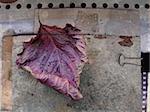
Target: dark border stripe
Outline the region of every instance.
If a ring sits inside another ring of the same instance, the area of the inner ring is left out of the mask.
[[[142,72],[150,72],[150,58],[149,60],[150,56],[150,53],[141,53],[141,57],[143,58],[141,62],[142,68]]]

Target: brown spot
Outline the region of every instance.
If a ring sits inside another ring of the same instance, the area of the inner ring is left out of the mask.
[[[1,3],[12,3],[18,1],[16,0],[0,0]]]
[[[106,39],[107,37],[103,35],[95,35],[94,38],[102,39]]]
[[[131,42],[132,36],[121,36],[118,38],[124,39],[122,41],[118,42],[121,46],[131,47],[133,44],[132,40]]]

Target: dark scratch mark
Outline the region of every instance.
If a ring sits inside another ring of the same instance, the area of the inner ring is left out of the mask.
[[[103,35],[95,35],[94,38],[102,39],[106,39],[107,37]]]

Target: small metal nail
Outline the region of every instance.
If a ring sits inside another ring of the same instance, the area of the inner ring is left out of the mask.
[[[138,57],[128,57],[124,56],[121,52],[121,54],[119,54],[118,62],[120,66],[124,66],[126,64],[138,66],[142,66],[139,64],[138,65],[139,61],[140,61],[144,58]]]

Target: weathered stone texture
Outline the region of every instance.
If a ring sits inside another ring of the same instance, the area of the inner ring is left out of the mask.
[[[18,37],[13,37],[12,63],[13,99],[13,112],[141,112],[141,75],[140,66],[126,65],[122,68],[118,63],[118,58],[120,53],[122,53],[126,56],[133,57],[140,57],[140,37],[132,37],[133,45],[130,47],[124,47],[119,45],[118,43],[121,39],[116,36],[105,36],[108,38],[101,39],[97,39],[92,36],[84,36],[87,40],[89,61],[84,68],[81,77],[81,86],[80,84],[81,91],[84,97],[81,101],[73,101],[67,97],[41,84],[33,78],[30,74],[24,70],[18,69],[15,63],[17,53],[21,51],[22,47],[22,42],[30,39],[32,37],[24,36]],[[9,18],[15,21],[13,25],[20,21],[24,19],[24,24],[26,20],[32,20],[35,18],[35,23],[32,21],[30,26],[34,25],[34,30],[36,33],[39,27],[38,18],[38,14],[40,15],[40,19],[43,24],[52,25],[57,25],[63,27],[66,23],[70,23],[82,29],[84,33],[95,33],[106,34],[104,33],[119,35],[137,35],[139,32],[139,17],[137,11],[125,11],[121,10],[116,12],[116,10],[110,10],[94,9],[90,10],[84,9],[63,9],[49,10],[44,9],[40,10],[36,10],[35,17],[34,17],[33,10],[29,13],[25,13],[25,16],[20,16],[20,14],[13,15],[13,12],[10,16],[5,14],[1,15],[3,20]],[[18,28],[24,29],[23,27],[17,27],[13,28],[18,32],[21,30]],[[29,29],[25,30],[29,32]],[[25,32],[23,29],[21,32]],[[122,16],[122,18],[118,17]],[[125,24],[125,26],[122,25]]]
[[[118,63],[119,52],[127,56],[136,56],[136,57],[140,56],[139,49],[140,38],[133,38],[133,46],[128,48],[129,47],[123,47],[118,44],[119,38],[113,37],[108,37],[105,39],[96,39],[92,37],[84,37],[88,39],[87,40],[89,61],[86,65],[81,75],[81,91],[84,97],[81,101],[73,101],[67,97],[62,95],[59,93],[41,84],[34,79],[29,73],[17,68],[15,64],[16,56],[17,52],[21,49],[21,42],[27,39],[27,37],[23,38],[23,37],[14,37],[13,58],[13,82],[14,108],[13,112],[22,112],[20,111],[27,112],[68,112],[141,112],[140,94],[141,95],[140,89],[141,91],[140,67],[135,66],[131,65],[126,65],[122,68]]]

